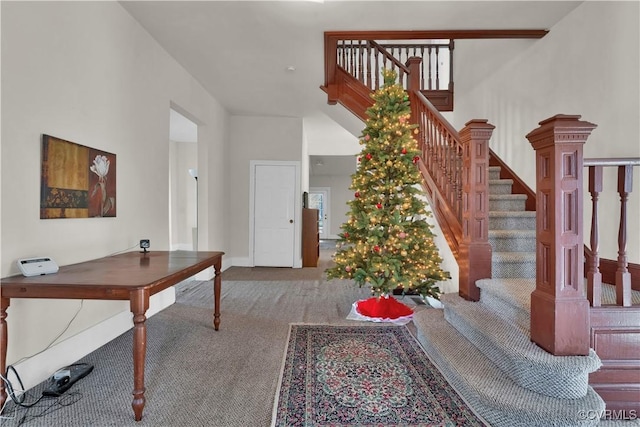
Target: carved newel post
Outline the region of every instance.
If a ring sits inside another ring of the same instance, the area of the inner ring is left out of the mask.
[[[488,180],[489,174],[489,143],[494,127],[485,120],[475,119],[466,123],[464,128],[459,132],[462,145],[462,160],[463,164],[462,173],[462,241],[460,245],[459,274],[459,295],[468,300],[478,301],[480,297],[480,290],[475,284],[477,280],[491,278],[492,248],[488,241],[489,213],[489,202],[488,198],[489,186]]]
[[[588,355],[590,344],[589,303],[584,294],[584,272],[583,257],[584,249],[582,224],[583,196],[583,145],[596,125],[579,120],[581,116],[557,115],[539,123],[540,127],[529,133],[527,137],[536,153],[536,288],[531,297],[531,340],[547,351],[555,355]]]

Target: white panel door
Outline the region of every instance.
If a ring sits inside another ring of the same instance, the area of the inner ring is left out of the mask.
[[[294,263],[295,223],[294,225],[295,213],[296,168],[292,165],[256,165],[254,175],[255,179],[254,208],[254,266],[293,267]]]

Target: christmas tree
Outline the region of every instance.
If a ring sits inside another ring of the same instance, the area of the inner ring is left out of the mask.
[[[359,156],[357,171],[353,176],[350,189],[354,191],[354,199],[349,202],[348,221],[342,225],[336,253],[334,255],[335,267],[327,269],[327,278],[353,279],[359,286],[370,286],[374,296],[389,295],[396,289],[437,298],[440,292],[437,282],[450,278],[449,273],[440,268],[442,260],[433,240],[432,226],[425,220],[432,212],[427,211],[420,187],[421,177],[417,164],[421,154],[412,133],[418,129],[410,123],[410,108],[408,96],[401,85],[395,83],[397,74],[393,71],[383,70],[384,85],[372,95],[375,104],[367,110],[368,119],[359,142],[364,147]]]

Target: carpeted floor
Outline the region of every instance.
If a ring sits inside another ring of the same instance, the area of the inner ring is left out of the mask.
[[[430,361],[418,343],[405,326],[367,324],[354,326],[316,325],[291,325],[287,351],[284,361],[273,427],[302,426],[328,426],[337,427],[382,426],[388,427],[399,426],[427,427],[440,426],[485,426],[460,398]]]
[[[212,325],[213,288],[210,282],[188,282],[177,286],[177,303],[147,320],[146,403],[142,421],[134,422],[131,406],[133,382],[132,351],[132,331],[125,333],[79,361],[95,365],[94,371],[76,384],[60,398],[46,398],[30,409],[16,408],[11,403],[4,411],[0,426],[93,427],[111,426],[196,427],[261,427],[270,425],[277,384],[290,323],[358,324],[359,322],[345,320],[353,301],[370,296],[368,290],[344,281],[321,281],[316,270],[316,280],[257,281],[233,281],[226,274],[230,269],[223,273],[220,331],[214,331]],[[40,396],[44,387],[44,383],[29,391],[28,403]]]
[[[368,290],[345,281],[323,281],[324,266],[330,264],[331,242],[321,246],[321,265],[317,268],[291,269],[247,269],[234,267],[223,272],[220,331],[214,331],[212,325],[213,287],[210,282],[186,282],[176,287],[177,303],[147,320],[146,403],[142,421],[134,422],[131,406],[133,382],[132,351],[132,331],[125,333],[79,361],[95,365],[94,371],[76,384],[60,398],[46,398],[30,409],[15,407],[11,402],[3,412],[0,426],[87,427],[121,426],[158,427],[266,427],[270,424],[290,323],[306,323],[344,325],[358,325],[362,322],[345,320],[353,301],[371,296]],[[32,402],[41,396],[44,383],[29,391],[26,402]],[[423,305],[417,305],[414,299],[407,297],[402,300],[417,311],[428,309]],[[607,422],[602,425],[613,426],[621,423]]]

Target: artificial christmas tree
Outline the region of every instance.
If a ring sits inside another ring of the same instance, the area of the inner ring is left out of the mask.
[[[425,220],[431,213],[426,210],[419,185],[421,178],[417,165],[421,153],[412,134],[415,128],[410,122],[410,108],[408,96],[402,87],[396,83],[396,73],[386,69],[383,73],[384,85],[372,95],[375,104],[367,110],[368,119],[359,142],[365,146],[358,158],[358,166],[350,187],[354,192],[354,199],[349,202],[350,208],[348,221],[342,225],[337,251],[334,255],[335,266],[327,270],[327,278],[353,279],[359,286],[369,285],[374,296],[388,298],[395,289],[401,289],[405,292],[413,291],[424,297],[428,296],[438,298],[440,293],[437,282],[448,279],[450,275],[440,267],[442,260],[433,240],[432,226]],[[363,309],[373,304],[374,300],[360,304]],[[379,297],[377,302],[385,302]],[[397,311],[395,302],[393,312]]]

